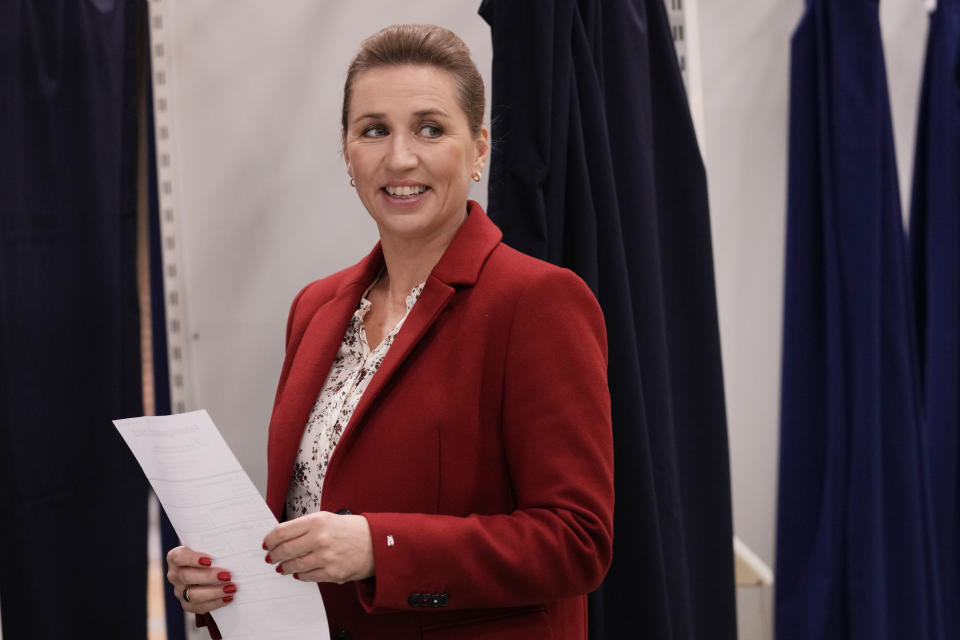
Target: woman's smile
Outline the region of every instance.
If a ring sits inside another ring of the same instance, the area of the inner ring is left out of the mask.
[[[408,199],[425,193],[429,187],[421,184],[414,185],[389,185],[384,187],[384,191],[390,196],[403,199]]]
[[[430,189],[427,185],[420,183],[412,183],[404,182],[402,183],[392,183],[387,185],[382,188],[385,197],[390,206],[404,208],[411,208],[417,206],[425,200],[429,193]]]

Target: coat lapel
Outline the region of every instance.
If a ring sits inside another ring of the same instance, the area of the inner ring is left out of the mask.
[[[293,354],[289,372],[273,413],[267,453],[272,467],[268,481],[267,502],[279,520],[282,513],[290,476],[306,422],[337,353],[350,320],[364,292],[383,265],[382,253],[378,244],[366,258],[348,272],[333,298],[315,310]]]
[[[327,477],[334,476],[334,462],[337,458],[337,451],[341,450],[347,451],[367,411],[375,401],[394,373],[447,306],[456,289],[430,276],[417,301],[386,354],[383,360],[363,394],[335,449],[327,473]]]
[[[500,230],[489,220],[477,203],[470,201],[468,217],[429,276],[422,292],[360,400],[331,458],[327,472],[327,482],[336,477],[336,467],[350,448],[351,444],[362,428],[364,417],[396,371],[450,303],[457,286],[472,286],[478,278],[482,266],[502,237]]]

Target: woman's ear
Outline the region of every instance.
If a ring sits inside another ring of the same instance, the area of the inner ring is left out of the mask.
[[[474,165],[476,170],[482,172],[489,157],[490,150],[489,131],[486,126],[482,126],[479,136],[476,139],[476,156]]]
[[[349,153],[347,147],[345,138],[345,134],[341,133],[341,137],[342,153],[345,163],[348,175],[352,180],[353,174],[352,165],[350,161]]]

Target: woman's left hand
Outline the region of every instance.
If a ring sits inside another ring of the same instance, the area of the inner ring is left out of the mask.
[[[283,574],[293,574],[295,578],[306,581],[344,583],[368,578],[374,575],[374,561],[372,539],[369,525],[365,517],[357,515],[341,515],[321,511],[288,521],[279,525],[264,538],[264,547],[268,552],[265,561],[277,565],[277,571]]]

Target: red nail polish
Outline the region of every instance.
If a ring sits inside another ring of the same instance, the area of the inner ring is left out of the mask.
[[[223,602],[228,603],[233,601],[233,596],[228,596],[223,598]]]
[[[299,577],[298,573],[294,573],[293,576],[295,579],[299,579]]]
[[[268,548],[265,542],[263,542],[262,545],[263,550],[268,550]]]
[[[211,566],[212,564],[212,559],[208,557],[201,557],[198,561],[200,565],[207,566]]]
[[[271,563],[272,562],[270,554],[268,553],[265,558],[265,560],[267,563]]]
[[[276,568],[276,572],[281,573],[282,573],[283,569],[282,568],[282,564],[278,564]]]
[[[223,587],[223,592],[226,593],[235,593],[237,588],[235,584],[230,584]]]
[[[218,581],[219,580],[225,582],[229,582],[231,579],[231,575],[230,573],[226,571],[222,571],[217,574]]]

